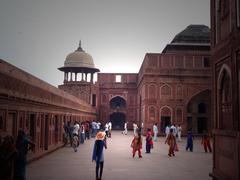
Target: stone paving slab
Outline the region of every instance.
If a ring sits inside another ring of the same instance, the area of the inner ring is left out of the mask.
[[[143,145],[143,157],[141,160],[136,156],[133,160],[130,145],[133,136],[131,132],[129,135],[123,135],[118,131],[114,131],[112,138],[108,139],[108,149],[104,152],[105,157],[103,177],[102,180],[161,180],[208,180],[212,179],[208,175],[212,168],[212,154],[206,153],[204,151],[200,139],[194,139],[194,152],[189,152],[185,151],[186,139],[183,138],[182,142],[179,145],[180,151],[176,153],[176,157],[167,157],[168,147],[164,142],[164,137],[158,138],[158,142],[155,143],[151,154],[145,154],[145,141]],[[79,146],[78,151],[75,153],[71,147],[65,147],[60,149],[49,155],[29,164],[27,170],[27,179],[32,180],[95,180],[95,163],[91,161],[91,158],[94,139],[90,139],[84,144]]]

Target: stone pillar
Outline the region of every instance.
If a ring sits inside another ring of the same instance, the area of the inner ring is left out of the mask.
[[[83,81],[84,80],[83,73],[82,71],[81,76],[81,81]]]
[[[85,81],[87,81],[87,73],[85,73]]]
[[[75,81],[77,81],[77,73],[75,71]]]
[[[91,73],[91,77],[90,82],[93,83],[93,73]]]
[[[72,78],[72,72],[69,73],[71,73],[70,76],[70,81],[74,80]]]
[[[66,82],[66,74],[68,73],[64,72],[64,82]]]
[[[68,81],[69,75],[68,77],[69,73],[67,71],[66,75],[66,79],[67,83]]]

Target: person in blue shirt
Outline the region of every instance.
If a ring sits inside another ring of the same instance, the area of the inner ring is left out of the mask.
[[[104,148],[107,149],[106,136],[105,132],[102,130],[97,133],[96,138],[94,145],[92,157],[92,161],[95,161],[96,163],[96,180],[101,180],[103,171],[104,161]],[[100,176],[99,173],[99,169],[100,171]]]
[[[193,135],[191,129],[187,132],[187,140],[186,151],[188,151],[188,148],[192,153],[193,149]]]

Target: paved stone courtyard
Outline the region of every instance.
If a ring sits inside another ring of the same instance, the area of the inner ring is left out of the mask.
[[[105,159],[103,175],[103,180],[151,180],[207,180],[211,179],[208,175],[212,167],[212,154],[206,153],[204,151],[200,139],[196,138],[194,141],[194,152],[189,152],[185,151],[186,139],[183,138],[182,142],[179,145],[180,151],[176,153],[176,156],[171,158],[167,156],[168,146],[164,142],[164,137],[158,138],[158,142],[154,144],[154,148],[151,154],[145,154],[145,140],[143,146],[143,158],[139,159],[137,156],[133,160],[130,146],[133,135],[131,131],[129,135],[123,135],[118,131],[114,131],[111,139],[108,139],[108,148],[105,152]],[[72,148],[68,146],[60,149],[51,154],[29,164],[27,170],[27,179],[32,180],[95,180],[95,165],[91,160],[92,150],[94,139],[91,139],[84,144],[79,146],[78,152],[74,153]]]

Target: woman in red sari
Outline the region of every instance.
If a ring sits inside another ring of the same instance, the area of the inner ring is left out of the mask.
[[[133,153],[132,156],[134,159],[136,151],[138,151],[138,154],[139,158],[142,158],[141,152],[142,146],[142,141],[141,132],[137,132],[139,133],[135,136],[134,135],[134,139],[132,141],[131,146],[133,150],[132,153]]]
[[[173,129],[170,129],[170,133],[169,133],[165,142],[166,145],[166,142],[169,146],[169,150],[168,155],[169,157],[174,156],[175,156],[174,151],[176,143],[176,139],[174,135],[173,134]]]

